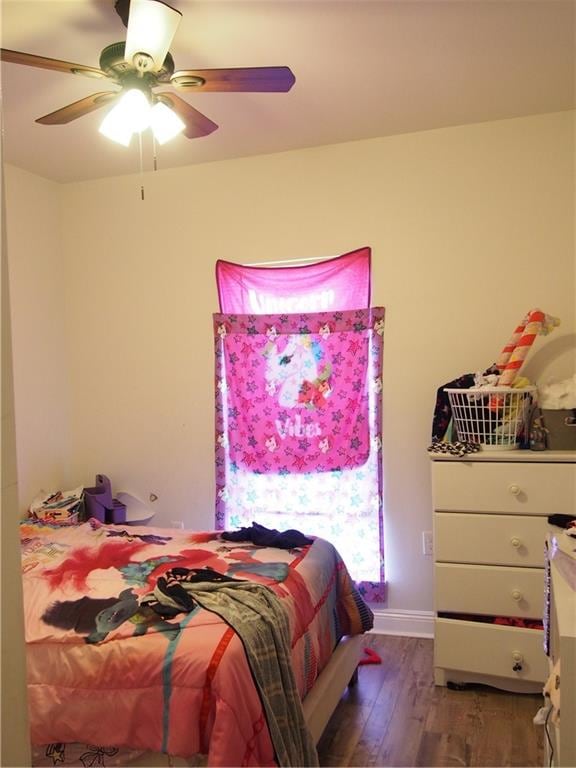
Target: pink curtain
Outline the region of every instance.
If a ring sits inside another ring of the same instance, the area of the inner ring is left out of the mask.
[[[250,267],[218,260],[216,271],[221,314],[214,315],[216,355],[216,458],[217,476],[216,527],[233,529],[257,523],[281,530],[293,528],[330,540],[340,552],[366,600],[384,600],[381,433],[382,347],[385,310],[370,307],[370,250],[367,246],[335,258],[303,266],[277,267]]]
[[[330,540],[339,550],[365,598],[372,601],[384,599],[382,506],[381,405],[384,309],[380,307],[305,313],[275,314],[214,314],[216,365],[216,526],[227,530],[250,525],[253,521],[280,530],[292,528]]]
[[[307,313],[321,311],[367,308],[370,303],[370,271],[371,251],[368,246],[334,258],[303,266],[275,267],[249,267],[220,260],[216,263],[216,274],[221,312],[229,313],[280,314]]]

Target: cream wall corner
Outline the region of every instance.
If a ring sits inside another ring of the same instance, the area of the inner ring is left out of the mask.
[[[30,766],[30,756],[26,687],[26,668],[21,579],[15,577],[20,571],[18,484],[12,355],[11,328],[4,185],[2,180],[0,211],[1,239],[0,245],[1,265],[1,371],[2,436],[1,441],[1,547],[1,666],[0,687],[1,691],[0,764],[4,766]]]
[[[58,184],[13,167],[5,166],[7,234],[7,244],[9,256],[14,368],[15,414],[17,429],[17,458],[19,482],[19,505],[21,513],[25,512],[33,498],[42,490],[62,488],[68,480],[66,472],[70,457],[69,431],[68,384],[70,360],[66,348],[66,299],[62,257],[61,208],[61,192]]]

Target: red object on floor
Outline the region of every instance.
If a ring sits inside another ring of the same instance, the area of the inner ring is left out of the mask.
[[[360,665],[373,664],[380,664],[382,660],[380,656],[370,647],[364,647],[364,658],[361,659],[358,664]]]

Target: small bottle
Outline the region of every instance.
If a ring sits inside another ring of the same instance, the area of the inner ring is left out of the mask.
[[[546,450],[547,446],[546,441],[546,433],[547,431],[543,425],[541,412],[535,409],[531,421],[529,438],[530,450],[537,451]]]

